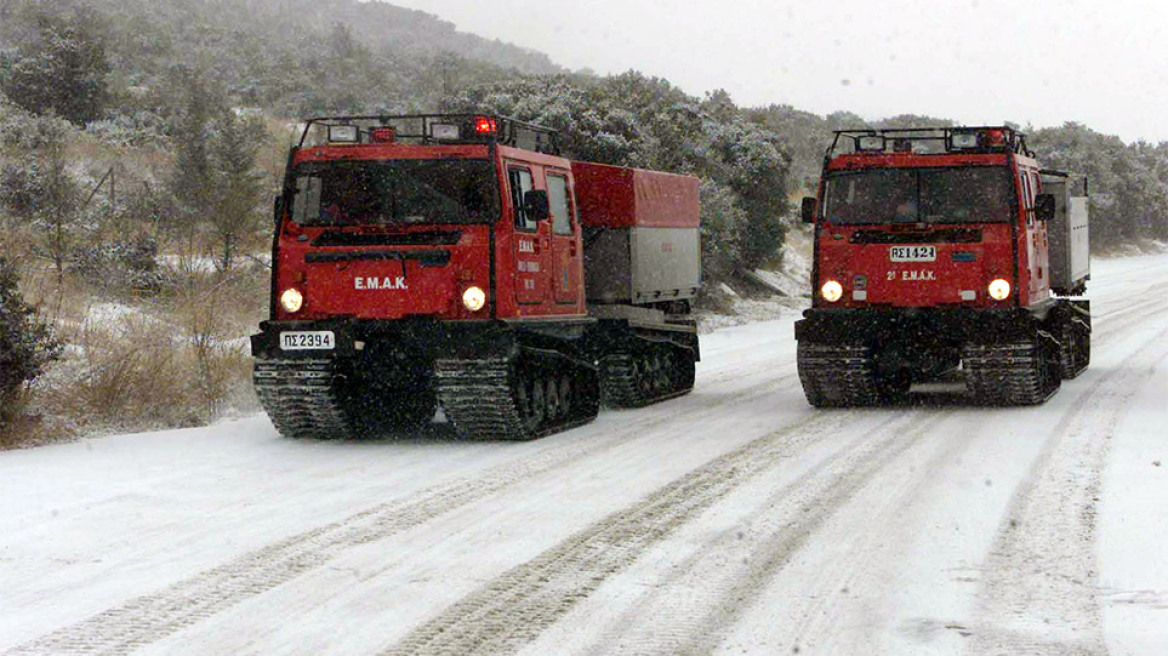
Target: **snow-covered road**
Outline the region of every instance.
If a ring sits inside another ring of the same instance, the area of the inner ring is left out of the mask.
[[[414,438],[368,442],[321,442],[281,439],[262,416],[202,429],[103,438],[0,455],[0,654],[741,654],[1103,654],[1168,654],[1168,456],[1168,255],[1095,261],[1091,295],[1095,326],[1092,368],[1040,408],[1001,409],[970,406],[954,384],[918,389],[909,407],[817,412],[804,401],[795,370],[792,318],[720,330],[705,337],[695,393],[654,407],[602,414],[594,424],[527,444],[465,443],[440,424]]]

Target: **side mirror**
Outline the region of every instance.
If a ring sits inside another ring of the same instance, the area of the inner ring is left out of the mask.
[[[285,204],[283,195],[278,195],[274,197],[273,214],[273,218],[275,226],[279,226],[283,217]]]
[[[1036,216],[1039,221],[1046,222],[1054,219],[1056,210],[1056,201],[1053,194],[1046,193],[1040,194],[1036,197],[1035,207]]]
[[[545,190],[529,190],[524,195],[524,204],[529,219],[535,221],[541,221],[550,217],[550,207],[548,195]]]
[[[814,222],[814,217],[817,203],[817,199],[814,197],[804,197],[802,200],[801,212],[802,220],[805,223],[810,224]]]

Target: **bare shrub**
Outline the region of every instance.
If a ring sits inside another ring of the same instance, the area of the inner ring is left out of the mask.
[[[182,354],[172,344],[173,331],[165,324],[143,315],[131,312],[121,317],[98,323],[87,323],[77,336],[64,363],[53,372],[44,396],[50,413],[75,430],[92,431],[130,430],[199,425],[205,418],[199,413],[184,371]]]
[[[204,425],[226,415],[259,409],[250,384],[251,361],[247,335],[257,322],[266,301],[266,278],[256,272],[226,278],[212,272],[191,274],[175,280],[153,300],[126,305],[111,302],[90,307],[83,322],[72,335],[64,361],[52,369],[35,392],[34,398],[59,432],[98,433]]]

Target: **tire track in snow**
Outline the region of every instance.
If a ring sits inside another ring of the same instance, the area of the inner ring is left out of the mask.
[[[1161,330],[1104,373],[1074,402],[1074,407],[1052,431],[1047,445],[1016,493],[984,565],[970,652],[976,654],[1106,654],[1099,600],[1095,551],[1096,506],[1113,435],[1131,400],[1153,371],[1140,363],[1168,359],[1167,329]],[[1161,313],[1143,316],[1145,322]]]
[[[761,507],[766,509],[752,514],[748,528],[719,535],[671,570],[671,574],[642,596],[602,638],[588,647],[587,654],[634,653],[705,654],[716,650],[727,632],[740,620],[818,530],[889,466],[920,445],[933,429],[953,413],[927,410],[910,413],[906,422],[899,422],[875,434],[867,434],[803,474],[798,479],[772,492]],[[857,553],[855,558],[833,564],[832,571],[845,577],[859,568],[868,554]],[[918,468],[919,475],[893,483],[888,507],[897,500],[896,490],[910,486],[929,476],[928,469]],[[886,525],[875,520],[858,531],[886,532]],[[818,605],[804,596],[789,603]],[[804,615],[817,619],[816,608],[808,607]],[[771,645],[774,653],[790,651]],[[792,627],[792,634],[799,634],[802,627]],[[796,614],[786,607],[784,613]]]
[[[611,576],[620,571],[682,525],[749,480],[836,431],[857,413],[853,412],[821,412],[759,438],[712,461],[656,491],[637,504],[614,513],[526,563],[513,568],[416,629],[382,654],[386,656],[409,654],[510,654],[529,643]],[[902,416],[893,414],[877,427],[877,439],[870,438],[847,459],[853,469],[868,459],[887,460],[878,451],[895,441],[918,439],[917,430],[905,439],[902,427],[895,425]],[[824,477],[827,486],[847,479],[847,473]]]
[[[1123,333],[1128,328],[1145,322],[1152,316],[1161,314],[1168,310],[1168,302],[1157,295],[1150,300],[1139,302],[1092,317],[1093,324],[1092,339],[1093,346],[1100,342],[1105,343],[1114,335]]]
[[[675,567],[668,577],[655,583],[653,589],[643,595],[634,608],[623,613],[620,622],[587,650],[588,654],[633,653],[710,653],[718,648],[720,632],[733,624],[752,600],[794,554],[786,545],[794,541],[800,544],[828,517],[824,515],[799,518],[797,514],[817,505],[805,500],[804,493],[817,487],[813,480],[823,472],[811,471],[798,482],[776,492],[768,503],[769,511],[753,518],[747,531],[721,536]],[[830,606],[839,599],[831,592],[856,587],[848,582],[865,573],[863,564],[875,558],[871,550],[860,548],[849,550],[853,556],[832,564],[825,581],[815,587],[826,592],[818,595],[807,592],[790,603],[807,606],[796,613],[789,605],[783,611],[789,615],[802,613],[804,620],[782,633],[792,637],[785,643],[771,648],[783,650],[830,642],[832,614]],[[1113,336],[1168,310],[1168,304],[1159,299],[1137,304],[1140,312],[1134,316],[1127,308],[1107,314],[1109,318],[1121,315],[1124,320],[1106,323],[1106,330],[1097,331],[1098,343],[1107,344]],[[688,621],[689,641],[682,640],[683,629],[662,627],[663,619],[700,616],[704,613],[709,618],[704,626]],[[736,563],[751,563],[734,592],[716,591],[725,586],[726,570],[735,568]],[[870,533],[872,540],[887,537],[887,525],[876,517],[870,525],[857,528],[858,541]],[[925,465],[914,478],[895,482],[891,488],[900,489],[925,484],[930,467]],[[954,441],[930,460],[944,463],[967,445]],[[859,651],[871,645],[835,645],[827,650],[849,652],[853,646]],[[720,597],[728,603],[721,608],[710,612],[709,603]],[[892,518],[904,507],[885,506],[882,510]],[[769,534],[767,543],[749,537]],[[656,618],[653,626],[645,626],[645,617]],[[770,562],[770,571],[760,571],[760,564]],[[845,498],[830,508],[837,511]],[[900,497],[912,499],[911,490]],[[846,496],[851,499],[856,490],[851,489]],[[686,591],[684,595],[677,594],[678,586]],[[917,445],[905,443],[903,450]]]
[[[686,409],[676,412],[658,412],[638,421],[633,411],[624,414],[631,420],[609,434],[585,441],[551,446],[518,462],[502,464],[474,477],[461,479],[424,490],[407,499],[382,504],[263,547],[150,594],[140,596],[81,621],[5,651],[3,656],[126,654],[189,627],[330,562],[346,550],[386,538],[425,523],[526,481],[622,446],[657,427],[714,411],[729,411],[794,384],[795,374],[784,374],[732,389],[734,397],[689,395]]]

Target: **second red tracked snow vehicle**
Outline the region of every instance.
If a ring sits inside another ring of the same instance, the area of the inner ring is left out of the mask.
[[[866,406],[906,395],[911,384],[960,366],[968,390],[978,402],[1007,405],[1038,404],[1054,394],[1063,379],[1076,377],[1089,363],[1091,324],[1089,302],[1081,298],[1089,278],[1086,185],[1082,196],[1072,196],[1069,175],[1041,169],[1022,134],[1008,127],[839,131],[828,150],[817,197],[803,199],[803,221],[814,223],[813,305],[796,325],[799,375],[808,401],[815,406]]]
[[[257,394],[276,427],[288,436],[339,437],[417,425],[433,416],[437,402],[461,432],[482,439],[530,439],[593,419],[601,399],[614,406],[640,406],[684,393],[692,389],[699,342],[689,306],[700,280],[698,181],[691,177],[572,161],[560,156],[554,131],[499,116],[473,115],[312,118],[289,158],[283,194],[277,199],[270,317],[252,339]]]

